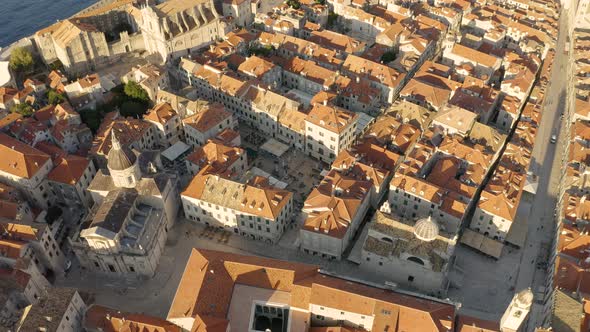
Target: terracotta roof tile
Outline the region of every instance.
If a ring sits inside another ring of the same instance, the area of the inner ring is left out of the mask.
[[[34,148],[19,141],[4,134],[0,133],[0,154],[2,157],[0,161],[0,170],[5,172],[23,178],[30,179],[51,159],[48,155]]]

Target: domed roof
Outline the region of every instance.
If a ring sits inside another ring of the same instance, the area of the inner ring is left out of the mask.
[[[112,132],[112,146],[107,156],[108,161],[107,166],[110,170],[117,170],[119,171],[127,169],[133,166],[136,161],[136,157],[134,153],[127,147],[122,147],[116,136],[114,132]]]
[[[435,220],[430,217],[418,220],[414,226],[414,233],[417,238],[423,241],[429,242],[435,240],[439,233],[439,227]]]
[[[520,307],[527,307],[531,306],[534,297],[532,292],[530,288],[528,288],[521,291],[515,295],[516,304]]]

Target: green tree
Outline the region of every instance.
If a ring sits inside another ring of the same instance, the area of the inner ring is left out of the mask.
[[[59,59],[49,64],[49,66],[50,70],[54,70],[63,71],[64,69],[64,67],[61,61]]]
[[[297,0],[287,0],[286,2],[288,6],[289,6],[294,9],[299,9],[300,7],[301,6],[299,1]]]
[[[14,105],[11,109],[12,112],[21,114],[22,115],[26,117],[27,117],[31,116],[34,112],[33,108],[30,104],[25,102],[26,103],[21,103]]]
[[[149,103],[150,99],[148,93],[137,83],[133,81],[129,81],[124,87],[124,93],[129,97],[138,101]]]
[[[52,89],[50,89],[49,91],[48,89],[47,96],[48,102],[53,105],[56,105],[66,101],[67,99],[65,94],[63,93],[59,93],[56,91]]]
[[[274,46],[270,45],[264,45],[266,46],[258,47],[254,47],[256,46],[250,47],[247,51],[249,56],[255,55],[258,56],[262,56],[269,57],[275,49]]]
[[[395,60],[396,56],[395,52],[391,51],[384,53],[381,57],[381,61],[384,63],[388,63]]]
[[[97,131],[104,117],[106,110],[100,108],[94,109],[87,109],[80,111],[80,114],[82,122],[87,125],[90,130],[94,133]]]
[[[10,68],[15,71],[20,72],[24,72],[32,69],[33,65],[33,59],[32,55],[30,51],[23,47],[16,47],[11,53],[9,64]]]
[[[328,16],[327,26],[329,27],[333,27],[336,23],[338,19],[339,15],[333,12],[330,12]]]
[[[119,110],[121,115],[127,117],[129,117],[128,116],[137,118],[140,117],[146,113],[148,108],[146,104],[139,102],[131,100],[123,102],[119,107],[121,109]]]

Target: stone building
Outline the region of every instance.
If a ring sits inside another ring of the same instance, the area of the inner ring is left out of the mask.
[[[143,36],[146,50],[150,53],[156,53],[160,55],[163,61],[173,58],[177,58],[208,45],[225,36],[226,30],[226,25],[217,11],[212,0],[170,0],[154,6],[147,6],[141,9],[141,19],[139,23],[139,28]]]
[[[354,141],[356,128],[359,117],[357,114],[350,112],[338,107],[316,104],[309,113],[305,120],[306,126],[306,153],[315,158],[324,162],[331,163],[341,151],[351,147]]]
[[[359,180],[348,175],[341,174],[333,168],[317,187],[313,189],[305,201],[302,211],[305,215],[306,219],[300,230],[299,238],[301,244],[300,249],[306,253],[330,259],[341,259],[344,252],[351,243],[369,208],[370,202],[372,182],[365,180]]]
[[[40,297],[39,301],[31,306],[25,311],[16,331],[42,331],[71,332],[80,331],[82,327],[82,319],[86,310],[87,306],[86,300],[74,289],[62,288],[56,288],[54,287],[49,289],[46,295]]]
[[[127,83],[132,80],[137,83],[145,90],[152,101],[156,101],[157,94],[161,90],[166,90],[170,85],[167,71],[163,67],[148,63],[146,65],[135,67],[121,78],[122,82]]]
[[[57,158],[55,167],[48,175],[47,179],[50,186],[52,195],[55,200],[70,206],[78,204],[88,207],[92,206],[92,198],[87,189],[96,173],[96,168],[91,160],[75,155],[69,155]]]
[[[181,196],[185,215],[188,219],[195,222],[227,229],[250,239],[273,243],[277,242],[291,221],[293,210],[293,196],[291,192],[270,186],[267,178],[255,177],[247,184],[224,178],[216,174],[207,174],[206,170],[202,170],[190,183]]]
[[[160,146],[168,148],[180,140],[183,136],[183,129],[179,115],[172,108],[170,104],[166,103],[160,103],[156,105],[145,115],[144,120],[145,120],[151,123],[155,126],[157,134],[157,140]]]
[[[58,60],[62,63],[66,72],[73,76],[84,73],[93,71],[98,67],[105,64],[109,56],[109,48],[104,34],[91,24],[82,23],[79,19],[69,19],[57,23],[45,29],[38,31],[34,37],[35,43],[45,63],[50,64]]]
[[[103,170],[99,171],[88,189],[92,194],[95,204],[86,220],[70,240],[73,250],[82,266],[91,271],[114,274],[121,276],[150,277],[154,274],[165,244],[167,233],[175,221],[178,208],[178,195],[176,189],[176,179],[164,173],[158,173],[154,164],[158,164],[158,158],[148,151],[137,155],[126,146],[122,146],[115,134],[112,134],[112,146],[107,157],[108,174]]]
[[[452,257],[456,241],[453,235],[441,231],[436,221],[430,217],[421,219],[415,222],[405,219],[399,218],[377,211],[371,223],[361,253],[361,268],[387,277],[388,280],[406,288],[415,289],[432,294],[444,294],[448,286],[447,274],[453,261]]]
[[[188,103],[187,109],[192,115],[182,119],[185,139],[186,143],[194,147],[199,147],[205,144],[209,139],[213,138],[222,131],[226,129],[235,129],[238,125],[236,118],[229,112],[225,109],[224,105],[217,103],[208,103],[201,100]]]
[[[248,163],[246,151],[240,147],[228,145],[216,139],[209,140],[205,145],[194,150],[185,160],[188,172],[193,176],[197,174],[201,170],[209,167],[209,171],[212,171],[216,174],[223,174],[228,177],[235,178],[242,176],[246,172]]]
[[[271,331],[288,331],[292,332],[361,331],[468,331],[469,329],[457,329],[455,307],[450,301],[420,297],[364,284],[360,282],[322,274],[316,266],[264,258],[198,249],[193,249],[177,288],[166,319],[187,331]]]
[[[34,220],[30,219],[12,218],[8,216],[0,216],[0,232],[2,239],[10,241],[17,241],[22,243],[26,243],[30,251],[25,257],[32,259],[39,271],[45,272],[51,270],[56,274],[63,275],[67,264],[67,259],[65,254],[60,246],[61,238],[60,226],[63,224],[63,218],[54,211],[50,213],[43,211]],[[2,203],[0,211],[5,214],[7,205]]]
[[[122,331],[162,332],[182,332],[181,328],[161,318],[142,314],[122,311],[117,309],[94,304],[87,309],[84,315],[84,331],[91,332]]]
[[[223,15],[233,17],[235,24],[243,27],[248,26],[253,22],[254,16],[252,10],[252,4],[250,0],[223,0],[222,5]]]
[[[0,154],[2,157],[0,161],[0,180],[19,189],[25,194],[27,201],[36,205],[42,208],[47,208],[49,195],[48,191],[48,187],[45,183],[45,179],[54,166],[49,155],[15,139],[5,134],[0,134]]]

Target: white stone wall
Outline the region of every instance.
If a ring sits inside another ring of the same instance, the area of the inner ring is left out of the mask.
[[[269,219],[235,210],[183,195],[181,198],[186,218],[192,221],[208,225],[224,228],[252,239],[274,243],[278,240],[291,220],[292,212],[292,198],[285,206],[276,219]]]
[[[183,138],[183,129],[179,115],[174,115],[169,121],[164,124],[148,120],[146,121],[153,123],[156,130],[157,141],[158,141],[160,145],[167,148]]]
[[[499,216],[495,215],[476,207],[471,221],[470,228],[486,236],[502,241],[504,240],[512,224],[512,222],[508,220],[504,219]]]
[[[346,311],[341,309],[322,306],[310,303],[310,309],[312,324],[316,326],[335,326],[340,322],[346,322],[346,326],[352,326],[363,329],[371,329],[373,325],[374,319],[374,315],[364,315],[359,313]]]
[[[281,141],[287,144],[300,150],[301,151],[305,151],[305,134],[294,130],[285,126],[279,122],[277,123],[278,129],[276,137]]]
[[[66,310],[63,315],[56,331],[57,332],[76,332],[82,330],[82,323],[83,319],[87,306],[78,293],[79,292],[75,292]]]
[[[214,138],[217,134],[226,129],[233,129],[237,127],[237,122],[234,117],[230,115],[230,117],[217,124],[213,126],[208,130],[204,132],[199,131],[195,128],[189,125],[184,124],[184,138],[186,143],[194,147],[194,148],[202,146],[206,144],[207,140]]]
[[[236,24],[242,27],[249,26],[253,21],[253,15],[251,5],[251,0],[246,0],[238,4],[228,4],[223,1],[222,7],[224,16],[230,16],[234,18]]]
[[[314,95],[323,90],[323,85],[308,79],[300,73],[294,73],[284,70],[283,73],[283,85],[289,88],[293,88],[307,93],[311,95]]]
[[[430,216],[436,219],[438,223],[442,226],[445,231],[452,233],[456,231],[460,224],[460,219],[448,214],[441,210],[439,204],[422,198],[419,192],[407,192],[392,185],[390,187],[388,202],[390,205],[391,211],[404,218],[412,220],[416,220]]]
[[[304,252],[314,255],[319,255],[326,258],[331,258],[340,259],[343,252],[349,244],[350,241],[359,227],[368,210],[370,203],[370,195],[367,194],[358,208],[356,213],[347,229],[346,234],[342,239],[323,234],[318,231],[309,231],[302,228],[300,232],[301,248]],[[313,211],[304,209],[303,213],[310,213]]]
[[[226,31],[225,25],[220,19],[216,18],[188,32],[181,33],[168,40],[165,35],[165,28],[168,24],[163,22],[169,18],[160,18],[152,7],[146,7],[141,10],[142,16],[142,20],[139,27],[144,38],[144,43],[147,51],[152,54],[156,53],[160,55],[162,60],[166,61],[172,58],[176,58],[187,55],[192,51],[197,50],[214,42],[219,38],[224,38]],[[212,0],[210,3],[204,4],[217,16]],[[193,12],[199,14],[203,5],[196,5]]]
[[[341,255],[345,248],[344,240],[330,236],[326,234],[322,234],[315,232],[301,229],[299,237],[301,241],[301,250],[308,254],[321,256],[325,258],[341,259]]]
[[[354,140],[354,134],[356,126],[356,122],[350,124],[343,130],[339,133],[335,133],[313,123],[306,121],[306,153],[315,158],[326,162],[331,163],[339,153],[343,150],[350,148]]]
[[[498,115],[495,122],[497,128],[505,132],[511,131],[510,130],[516,122],[516,117],[511,113],[507,112],[501,107],[500,106],[498,113]]]
[[[11,173],[0,171],[0,178],[10,185],[21,190],[30,202],[42,208],[47,208],[48,204],[49,194],[48,195],[49,186],[45,180],[48,173],[53,169],[53,164],[50,159],[29,179],[20,177]]]

